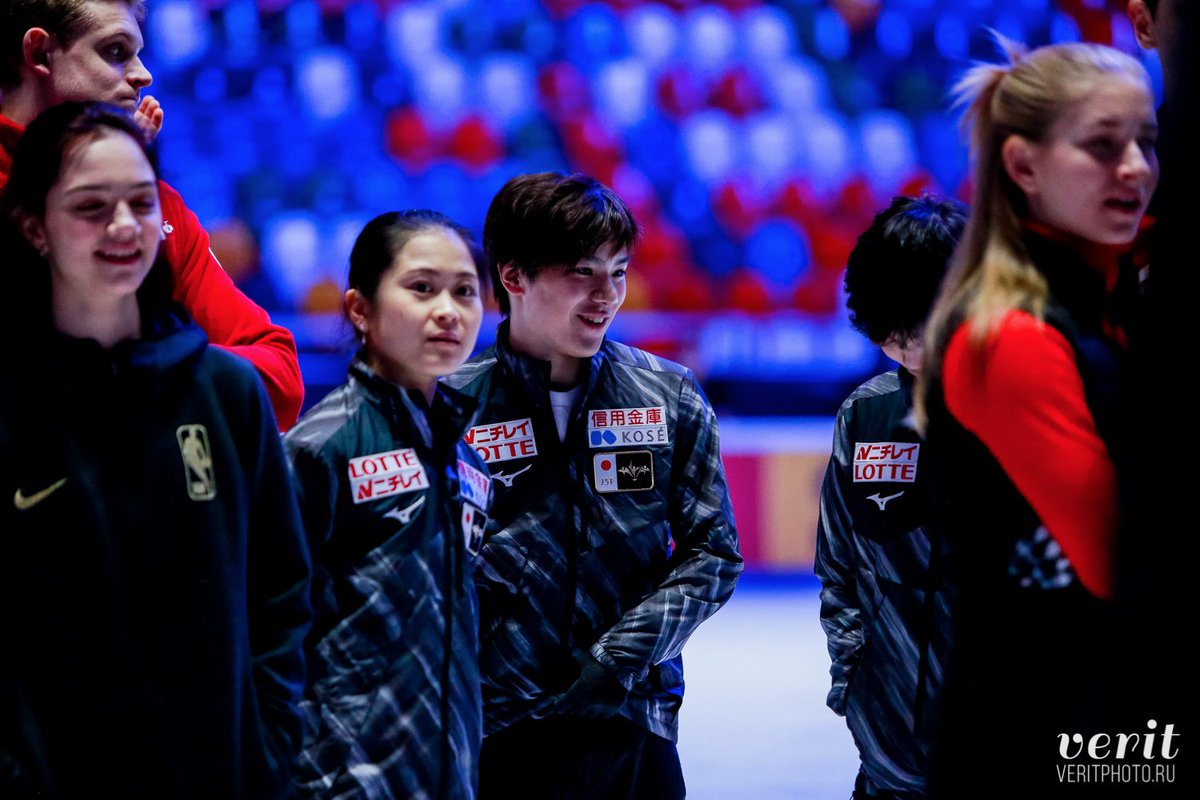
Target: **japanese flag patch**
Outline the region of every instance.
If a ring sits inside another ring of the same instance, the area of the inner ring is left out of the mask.
[[[920,444],[911,442],[892,442],[860,443],[856,442],[854,446],[853,482],[902,482],[913,483],[916,479]]]
[[[596,490],[601,493],[644,491],[654,488],[654,465],[652,452],[647,450],[599,453],[594,456],[594,478]]]
[[[465,548],[471,555],[477,555],[482,545],[488,519],[487,515],[481,510],[469,502],[463,503],[462,524]]]
[[[359,504],[400,494],[428,488],[429,484],[425,470],[414,449],[408,448],[363,456],[350,459],[348,469],[353,502]]]

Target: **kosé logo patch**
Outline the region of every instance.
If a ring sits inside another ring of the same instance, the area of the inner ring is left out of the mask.
[[[536,456],[538,452],[530,418],[473,427],[467,431],[464,437],[467,444],[473,447],[486,463],[491,463]]]
[[[200,424],[190,424],[177,427],[177,441],[179,445],[185,469],[186,486],[189,497],[195,501],[205,501],[212,500],[216,493],[215,479],[211,449],[205,426]]]
[[[414,449],[408,448],[353,458],[349,461],[348,470],[353,502],[358,504],[427,488],[429,484],[425,471]]]
[[[665,423],[665,406],[655,407],[593,410],[588,413],[588,441],[591,448],[628,446],[632,445],[651,446],[666,445],[670,444],[668,429]]]
[[[487,475],[462,460],[458,460],[460,495],[466,500],[482,508],[487,507],[487,502],[491,480]]]
[[[648,450],[601,453],[594,456],[594,478],[596,489],[600,493],[644,491],[654,488],[654,465],[652,452]]]
[[[915,482],[920,444],[908,442],[881,442],[877,443],[854,443],[853,482]]]

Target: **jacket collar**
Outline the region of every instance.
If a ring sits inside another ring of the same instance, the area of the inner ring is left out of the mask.
[[[364,351],[359,350],[349,368],[350,376],[373,402],[386,408],[393,423],[401,427],[409,439],[421,442],[426,449],[432,451],[440,449],[444,443],[460,440],[474,420],[478,407],[477,401],[439,381],[431,405],[420,390],[402,388],[376,374],[367,364]]]
[[[499,325],[494,348],[498,364],[506,376],[513,380],[506,381],[507,386],[515,384],[523,387],[534,407],[539,408],[548,404],[550,385],[550,363],[518,352],[511,345],[509,320],[505,319]],[[607,336],[598,351],[588,361],[579,408],[584,407],[599,381],[603,367],[607,361],[610,345]]]
[[[0,113],[0,187],[6,182],[11,171],[12,159],[16,146],[24,131],[24,127],[19,125]]]

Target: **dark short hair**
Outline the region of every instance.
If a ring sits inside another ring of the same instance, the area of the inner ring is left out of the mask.
[[[129,112],[116,106],[93,102],[68,102],[47,109],[30,123],[21,137],[14,152],[9,178],[0,196],[0,220],[9,230],[3,238],[16,249],[13,260],[19,267],[7,272],[18,281],[26,280],[36,294],[49,291],[48,274],[41,259],[20,230],[24,220],[30,218],[44,218],[47,196],[61,176],[62,167],[68,156],[83,144],[114,133],[128,136],[138,144],[158,179],[160,174],[155,151],[144,132],[133,120]],[[172,273],[160,250],[158,259],[139,290],[139,301],[165,304],[171,297]]]
[[[90,17],[87,6],[91,3],[113,3],[122,2],[132,7],[139,22],[144,16],[145,0],[4,0],[0,7],[0,90],[11,90],[20,84],[23,59],[23,40],[26,33],[32,28],[42,28],[56,38],[65,48],[82,34]]]
[[[446,229],[457,235],[469,249],[480,283],[481,291],[486,291],[489,279],[482,253],[471,232],[465,227],[439,212],[427,209],[415,209],[383,213],[371,220],[359,234],[350,254],[347,288],[356,290],[369,300],[374,300],[383,274],[391,267],[395,259],[413,237],[423,232],[438,229]]]
[[[512,263],[523,274],[533,278],[548,266],[573,266],[609,243],[617,250],[633,248],[640,231],[630,209],[609,187],[586,175],[546,172],[518,176],[508,181],[494,197],[487,213],[483,235],[483,245],[492,279],[493,290],[502,314],[511,312],[509,297],[499,278],[499,266]]]
[[[1157,15],[1158,0],[1144,0],[1145,4],[1150,12],[1151,16],[1153,17]]]
[[[951,256],[965,226],[966,208],[959,202],[942,197],[925,195],[919,198],[895,197],[888,208],[876,215],[871,225],[859,238],[848,259],[844,278],[850,321],[856,329],[877,345],[894,336],[902,340],[909,339],[921,330],[935,300]]]

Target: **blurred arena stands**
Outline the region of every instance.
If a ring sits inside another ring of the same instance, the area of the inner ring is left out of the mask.
[[[873,348],[850,332],[841,316],[840,276],[846,254],[872,214],[894,194],[932,190],[964,196],[965,154],[946,100],[947,88],[971,59],[995,57],[985,27],[1032,44],[1084,38],[1114,42],[1136,52],[1120,3],[1098,0],[809,0],[646,3],[512,0],[156,0],[147,29],[147,55],[167,117],[161,140],[165,170],[209,228],[222,261],[249,294],[296,329],[307,355],[345,350],[338,326],[311,316],[337,312],[349,245],[364,222],[385,209],[433,206],[479,231],[490,196],[513,173],[552,169],[585,171],[610,184],[633,205],[646,233],[630,277],[628,311],[656,312],[629,316],[619,334],[666,355],[685,359],[705,375],[717,406],[744,414],[829,413],[851,384],[881,365]],[[340,383],[343,360],[305,360],[314,388]]]

